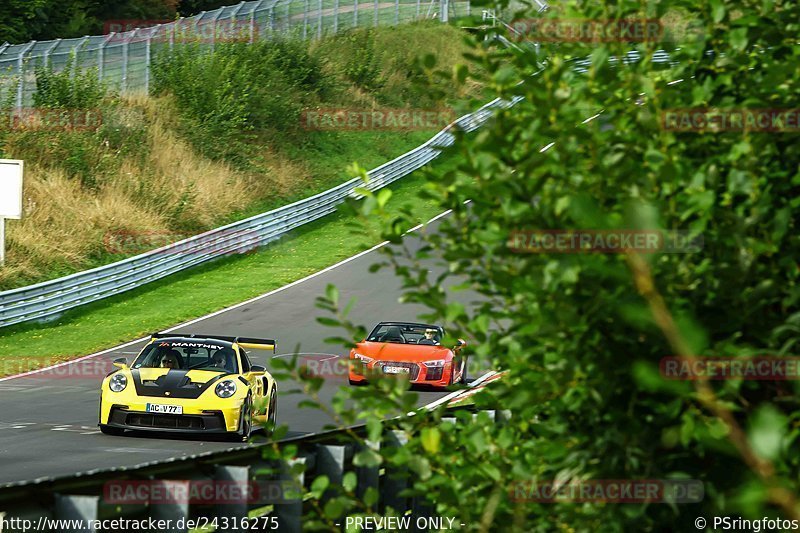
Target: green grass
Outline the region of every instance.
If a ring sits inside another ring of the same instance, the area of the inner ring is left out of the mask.
[[[306,226],[255,253],[217,260],[122,294],[69,312],[50,324],[21,325],[3,329],[0,338],[0,361],[18,361],[22,356],[30,369],[94,352],[215,311],[270,291],[314,273],[378,243],[366,241],[364,235],[355,235],[351,226],[356,218],[338,212]],[[394,193],[389,205],[393,210],[405,205],[412,207],[416,218],[422,223],[439,213],[439,209],[430,201],[418,199],[418,195],[426,181],[421,170],[391,186]],[[449,165],[455,162],[444,157],[436,165]],[[9,373],[22,370],[16,366]]]

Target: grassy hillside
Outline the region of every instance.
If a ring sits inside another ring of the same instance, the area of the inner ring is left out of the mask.
[[[111,262],[173,240],[304,197],[350,178],[345,168],[354,161],[369,168],[399,155],[428,138],[435,131],[309,131],[300,126],[303,110],[326,108],[438,108],[474,95],[478,92],[456,94],[448,81],[428,76],[417,55],[436,51],[439,67],[452,68],[465,49],[459,30],[433,22],[350,32],[312,43],[285,41],[220,46],[213,55],[184,47],[171,56],[159,56],[154,67],[151,95],[135,97],[108,96],[91,71],[73,76],[39,72],[36,105],[39,109],[85,109],[103,118],[97,130],[22,127],[6,119],[0,128],[0,157],[26,160],[25,218],[7,223],[7,262],[0,270],[0,289],[12,288]],[[122,233],[144,234],[124,250],[106,244]]]

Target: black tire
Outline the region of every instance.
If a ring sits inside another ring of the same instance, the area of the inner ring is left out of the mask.
[[[268,412],[267,425],[266,431],[267,435],[271,435],[274,430],[277,426],[277,403],[278,399],[277,394],[277,388],[273,384],[270,395],[270,400],[268,408]]]
[[[124,429],[100,424],[100,430],[102,434],[113,436],[122,436],[124,432]]]
[[[349,385],[354,386],[365,386],[367,382],[365,381],[355,381],[348,378]]]
[[[241,408],[240,421],[240,428],[237,434],[238,440],[247,441],[252,431],[252,398],[249,393]]]

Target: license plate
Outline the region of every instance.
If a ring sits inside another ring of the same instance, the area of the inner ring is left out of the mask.
[[[171,414],[183,414],[182,406],[169,405],[155,404],[149,404],[149,402],[146,406],[146,411],[150,413]]]
[[[388,366],[384,366],[383,369],[384,373],[391,374],[410,374],[410,369],[406,367]]]

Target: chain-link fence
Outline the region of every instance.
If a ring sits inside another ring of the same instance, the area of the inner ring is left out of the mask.
[[[20,108],[31,105],[36,86],[36,69],[46,67],[58,73],[67,69],[92,69],[106,88],[120,93],[148,92],[150,80],[150,67],[153,57],[160,52],[187,43],[194,43],[211,49],[223,42],[255,42],[278,34],[310,39],[353,28],[396,24],[422,19],[436,19],[446,22],[452,18],[470,15],[470,0],[261,0],[244,2],[171,22],[145,21],[109,21],[105,35],[11,45],[7,43],[0,46],[0,106],[8,105]],[[127,31],[114,31],[131,25],[148,26]]]

